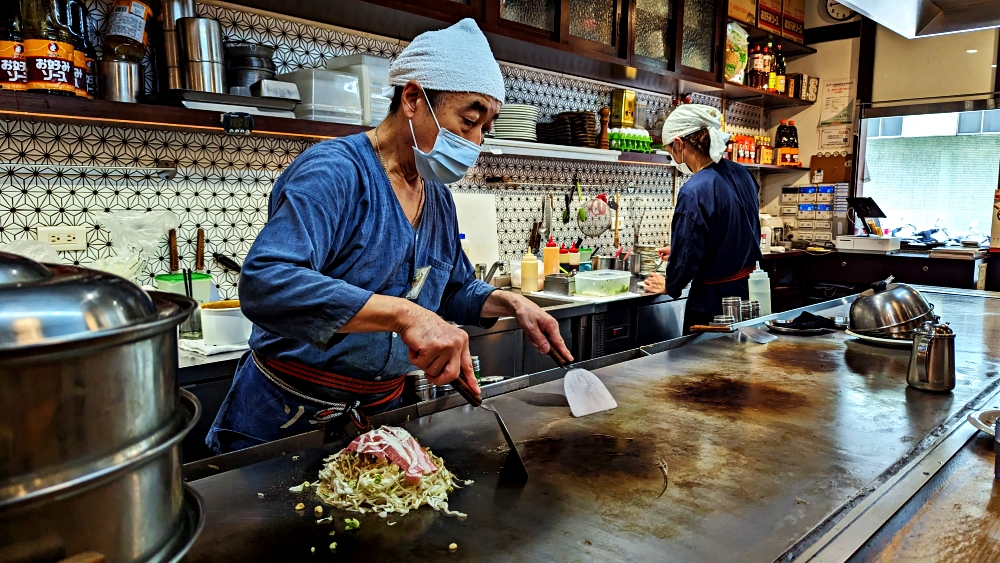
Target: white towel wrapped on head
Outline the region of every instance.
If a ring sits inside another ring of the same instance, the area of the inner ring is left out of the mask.
[[[714,162],[718,163],[725,152],[730,135],[721,131],[721,121],[722,115],[719,110],[710,106],[698,104],[685,104],[677,107],[664,122],[662,134],[663,145],[671,144],[675,139],[689,135],[705,127],[709,131],[711,142],[709,150],[709,155]]]
[[[451,92],[473,92],[490,96],[503,103],[505,98],[505,88],[501,71],[486,38],[472,18],[466,18],[443,30],[425,32],[417,36],[390,65],[389,78],[392,86],[402,86],[412,79],[427,89]]]

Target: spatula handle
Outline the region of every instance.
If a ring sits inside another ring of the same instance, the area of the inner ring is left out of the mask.
[[[555,347],[550,344],[550,350],[548,354],[551,359],[560,367],[566,368],[570,362],[565,358],[561,354]]]
[[[481,406],[483,402],[481,396],[473,391],[466,381],[465,381],[461,375],[457,379],[451,382],[451,384],[455,390],[467,400],[472,406],[477,407]]]

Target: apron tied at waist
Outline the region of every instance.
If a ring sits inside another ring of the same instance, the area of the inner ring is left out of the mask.
[[[364,381],[335,374],[296,362],[264,358],[253,352],[252,357],[259,370],[273,384],[285,391],[325,407],[315,413],[311,422],[321,425],[345,413],[349,415],[353,423],[362,431],[366,431],[370,426],[369,418],[360,409],[379,406],[397,399],[403,394],[405,377],[394,378],[383,381]],[[376,400],[363,404],[358,400],[346,402],[333,402],[321,400],[307,395],[284,382],[282,378],[290,378],[348,393],[365,396],[383,396]]]
[[[714,280],[708,280],[701,282],[706,285],[715,285],[733,282],[748,278],[755,269],[755,266],[747,266],[731,276]]]

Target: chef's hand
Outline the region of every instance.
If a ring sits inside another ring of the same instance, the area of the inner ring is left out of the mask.
[[[666,261],[671,253],[671,246],[656,249],[660,260]]]
[[[494,291],[487,300],[481,313],[483,317],[514,316],[529,339],[542,354],[549,354],[550,347],[554,347],[566,359],[571,362],[573,358],[560,334],[558,322],[533,302],[522,296],[511,292],[503,291]]]
[[[433,312],[415,306],[404,314],[403,327],[398,333],[409,349],[409,362],[423,370],[428,380],[435,385],[443,385],[451,382],[461,376],[476,394],[480,392],[475,376],[470,355],[468,334],[458,327],[449,323]]]
[[[645,291],[648,293],[661,294],[665,293],[665,278],[661,275],[657,273],[650,273],[646,278],[644,283]]]

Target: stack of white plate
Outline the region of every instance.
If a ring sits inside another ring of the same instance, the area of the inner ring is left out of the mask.
[[[532,141],[536,141],[536,125],[538,114],[538,108],[534,106],[521,104],[503,104],[494,126],[494,137],[501,139]]]

